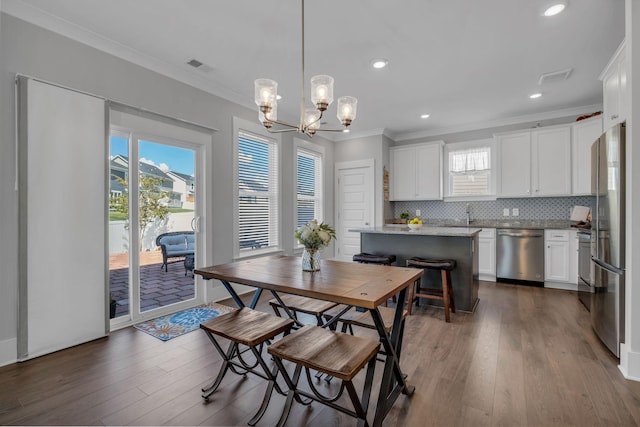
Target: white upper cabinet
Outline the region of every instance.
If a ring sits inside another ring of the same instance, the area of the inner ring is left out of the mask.
[[[611,59],[600,78],[603,83],[603,87],[604,131],[610,128],[615,124],[623,122],[626,118],[627,114],[626,108],[627,104],[626,91],[627,93],[627,75],[626,64],[625,43],[623,41]]]
[[[500,197],[526,197],[530,196],[531,180],[531,157],[530,153],[531,137],[530,130],[521,132],[501,135],[496,135],[500,155],[499,163],[500,185]]]
[[[442,174],[442,142],[390,147],[390,201],[423,200],[439,200],[443,198]]]
[[[500,197],[558,196],[571,194],[571,130],[568,125],[564,125],[496,135],[500,153]]]
[[[577,195],[591,195],[591,145],[600,137],[603,132],[603,117],[600,115],[595,117],[577,122],[572,125],[572,194]]]
[[[532,131],[532,196],[558,196],[571,194],[571,131],[569,126],[557,126],[559,127],[540,128]]]

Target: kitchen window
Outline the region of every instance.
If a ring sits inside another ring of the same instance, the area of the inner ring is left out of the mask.
[[[485,140],[463,143],[447,144],[445,148],[447,159],[445,176],[447,180],[445,197],[474,199],[495,195],[495,174],[491,166],[495,164],[493,140]]]
[[[323,178],[323,151],[321,147],[296,139],[295,140],[296,153],[295,170],[296,200],[295,214],[296,229],[314,219],[318,220],[319,222],[323,221],[323,190],[322,186]],[[296,246],[301,248],[301,246],[296,240]]]
[[[237,155],[236,159],[237,181],[237,203],[235,252],[236,256],[240,256],[262,252],[268,252],[280,249],[279,234],[279,207],[280,203],[279,180],[279,141],[259,131],[255,132],[239,128],[236,133],[237,137]]]

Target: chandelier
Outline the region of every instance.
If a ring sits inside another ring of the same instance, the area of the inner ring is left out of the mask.
[[[259,108],[259,120],[268,131],[275,133],[295,131],[312,137],[317,131],[345,132],[356,116],[357,98],[349,96],[344,96],[337,99],[337,116],[343,127],[339,129],[320,129],[321,121],[324,113],[333,101],[333,87],[334,81],[333,77],[326,75],[318,75],[311,78],[311,99],[314,105],[313,109],[305,106],[304,87],[305,76],[304,9],[304,0],[301,0],[302,30],[302,61],[300,116],[299,124],[292,124],[277,119],[277,82],[271,79],[261,78],[255,80],[255,101]],[[278,124],[278,128],[273,127]]]

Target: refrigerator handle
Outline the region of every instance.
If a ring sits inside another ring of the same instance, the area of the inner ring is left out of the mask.
[[[609,265],[596,258],[592,256],[591,259],[594,263],[603,269],[607,270],[619,275],[623,275],[624,274],[624,270],[614,266]]]

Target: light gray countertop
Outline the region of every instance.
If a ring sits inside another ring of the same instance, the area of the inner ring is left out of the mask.
[[[473,220],[469,226],[466,225],[466,221],[462,219],[428,219],[423,221],[423,226],[434,227],[462,227],[466,228],[470,227],[483,228],[508,228],[539,229],[576,229],[570,226],[575,222],[568,220],[532,220],[522,219],[518,220],[514,219],[479,219]],[[388,224],[388,226],[398,227],[400,224]]]
[[[370,227],[349,229],[351,230],[348,231],[364,233],[387,234],[421,235],[428,236],[441,236],[464,237],[471,237],[477,235],[481,230],[481,228],[473,227],[454,227],[432,226],[423,224],[421,228],[413,230],[409,229],[409,226],[396,224],[382,227]]]

